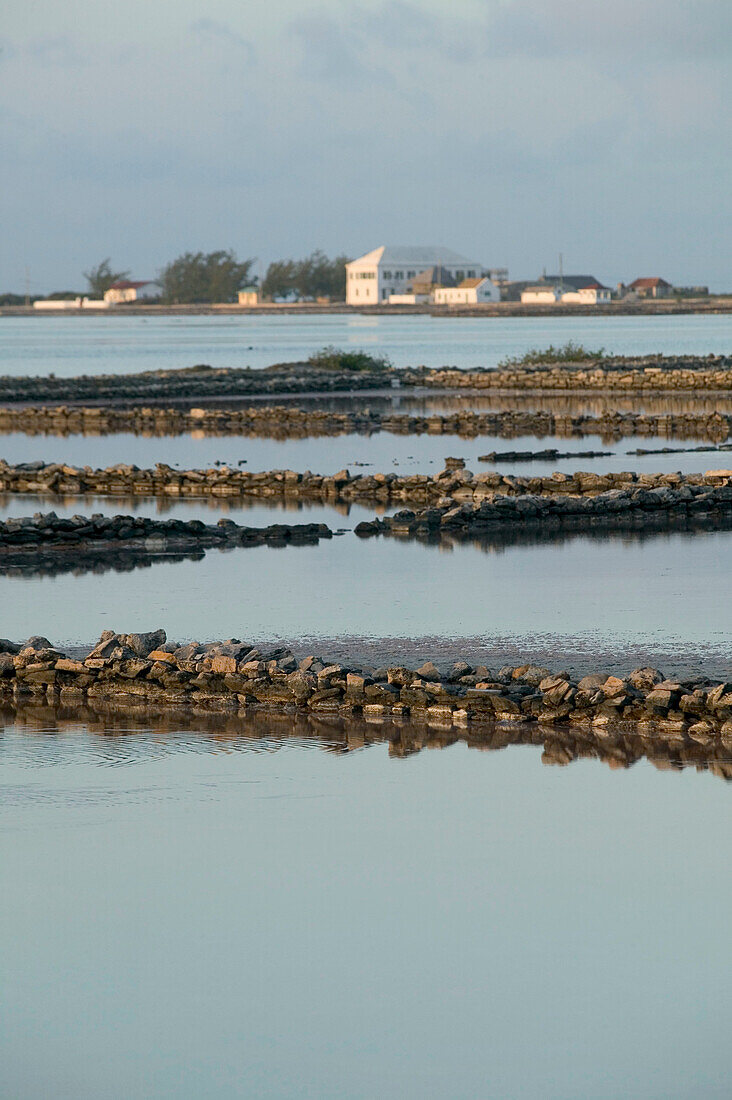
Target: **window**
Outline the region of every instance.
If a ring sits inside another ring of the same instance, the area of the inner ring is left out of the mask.
[[[412,270],[407,272],[407,278],[412,279],[415,277],[416,273],[417,272]]]
[[[464,280],[465,276],[465,272],[462,270],[457,270],[455,274],[456,281],[460,281]]]
[[[394,279],[397,281],[401,280],[403,276],[403,272],[399,271],[395,271],[394,274]]]
[[[391,280],[392,278],[392,272],[390,271],[384,271],[383,274],[383,278],[386,280]]]
[[[467,277],[470,278],[474,278],[476,277],[476,273],[474,269],[469,269],[467,272]]]

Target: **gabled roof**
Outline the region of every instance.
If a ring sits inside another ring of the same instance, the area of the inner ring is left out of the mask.
[[[543,275],[543,282],[558,286],[562,284],[564,289],[573,289],[577,290],[581,289],[590,288],[606,289],[593,275],[557,275]]]
[[[381,246],[352,261],[350,266],[355,265],[370,266],[375,264],[406,265],[411,264],[422,267],[435,266],[447,264],[451,266],[460,265],[479,267],[480,265],[466,257],[449,249],[438,246]]]
[[[474,288],[480,286],[485,281],[490,281],[487,276],[483,276],[476,278],[468,278],[461,281],[459,285],[462,288]]]
[[[122,280],[110,285],[110,289],[116,290],[133,289],[137,289],[155,282],[155,280],[144,280],[138,281]]]
[[[451,273],[445,268],[441,266],[432,266],[418,273],[411,281],[412,288],[423,287],[429,289],[434,286],[455,287],[455,281]]]
[[[653,288],[663,284],[667,286],[671,285],[665,280],[659,277],[643,277],[635,280],[629,285],[631,289]]]

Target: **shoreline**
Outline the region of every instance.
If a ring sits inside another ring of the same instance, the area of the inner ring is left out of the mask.
[[[670,680],[654,667],[636,668],[624,678],[597,671],[580,677],[530,664],[505,666],[497,671],[458,658],[446,672],[429,660],[416,669],[402,665],[377,668],[342,663],[310,654],[299,661],[287,646],[257,646],[234,639],[216,643],[170,644],[163,629],[145,633],[119,634],[106,630],[91,651],[79,659],[53,647],[47,638],[36,636],[21,644],[0,639],[0,699],[5,706],[33,699],[53,705],[105,705],[131,710],[141,706],[176,712],[179,707],[232,713],[266,711],[342,718],[355,716],[370,720],[409,718],[450,727],[481,725],[531,725],[572,730],[573,735],[601,739],[607,734],[636,734],[678,746],[716,746],[732,750],[732,685],[699,673],[691,680]]]
[[[37,310],[30,306],[0,306],[0,316],[14,317],[107,316],[111,317],[134,316],[261,316],[324,315],[408,316],[505,318],[510,317],[635,316],[663,316],[697,314],[724,314],[732,312],[732,295],[718,294],[698,299],[647,299],[635,302],[613,301],[602,305],[556,304],[543,306],[518,302],[505,302],[452,306],[437,306],[433,304],[354,306],[344,302],[327,304],[309,303],[260,303],[254,306],[241,306],[235,303],[160,305],[128,305],[109,308],[82,308],[51,310]]]

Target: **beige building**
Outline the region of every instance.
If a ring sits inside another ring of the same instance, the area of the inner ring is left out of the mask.
[[[259,302],[259,292],[256,287],[248,286],[238,292],[238,304],[244,306],[256,306]]]
[[[138,281],[122,280],[114,284],[104,293],[104,300],[109,305],[117,305],[137,301],[141,301],[159,298],[162,292],[162,287],[155,281]]]
[[[346,265],[346,303],[353,305],[375,305],[389,302],[392,296],[400,298],[410,292],[410,286],[419,274],[430,268],[444,268],[455,283],[482,276],[482,268],[480,264],[448,249],[436,246],[381,246]]]
[[[673,292],[673,286],[660,277],[645,277],[636,279],[628,286],[628,290],[641,298],[663,298],[672,296]]]

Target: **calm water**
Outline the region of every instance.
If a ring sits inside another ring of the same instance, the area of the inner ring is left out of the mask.
[[[382,316],[332,315],[268,317],[255,316],[138,317],[0,317],[0,375],[128,373],[135,371],[185,367],[200,363],[217,366],[262,368],[277,362],[305,360],[313,352],[330,344],[388,355],[396,366],[493,366],[506,356],[520,355],[532,347],[562,344],[571,339],[592,348],[603,347],[614,354],[674,353],[729,353],[732,342],[732,319],[729,315],[660,317],[494,318],[434,318],[427,316]]]
[[[719,854],[732,812],[724,780],[692,771],[672,775],[641,761],[630,771],[614,771],[592,760],[561,768],[542,767],[537,747],[479,754],[462,745],[392,760],[383,745],[348,753],[322,751],[322,742],[220,738],[135,729],[111,736],[71,727],[45,733],[9,726],[0,741],[2,890],[0,1080],[3,1096],[84,1100],[221,1097],[473,1100],[477,1096],[577,1100],[725,1098],[729,1095],[727,1036],[732,997],[728,979],[730,880]]]
[[[123,433],[106,436],[29,436],[16,432],[0,435],[0,457],[11,463],[41,460],[99,467],[131,462],[143,467],[153,467],[158,461],[187,468],[208,468],[219,462],[252,471],[287,469],[332,474],[346,467],[353,473],[389,472],[434,474],[443,469],[446,456],[462,457],[473,472],[497,470],[531,476],[548,475],[558,469],[567,473],[575,470],[663,472],[675,471],[696,472],[732,467],[732,451],[681,452],[640,456],[628,454],[638,448],[649,450],[666,447],[696,447],[704,444],[700,439],[683,441],[654,437],[625,437],[619,441],[608,441],[597,435],[567,438],[550,435],[527,435],[508,438],[491,435],[468,438],[452,435],[401,436],[382,432],[370,436],[354,434],[283,440],[260,438],[179,436],[175,437],[146,437]],[[479,457],[491,452],[547,450],[555,449],[564,454],[591,451],[611,452],[607,457],[520,461],[502,460],[497,463],[480,463]]]
[[[58,644],[90,642],[105,629],[121,630],[166,627],[171,640],[211,639],[235,636],[245,640],[304,639],[317,646],[322,638],[450,639],[472,637],[487,642],[510,639],[505,657],[519,661],[539,644],[547,651],[546,662],[558,667],[567,647],[602,654],[604,663],[631,662],[636,650],[712,652],[730,674],[732,575],[728,567],[731,532],[660,535],[645,541],[635,537],[575,537],[553,542],[509,547],[462,545],[453,550],[387,538],[363,541],[350,534],[311,547],[259,548],[209,552],[202,561],[163,562],[129,573],[32,578],[0,577],[1,636],[20,639],[41,632]]]

